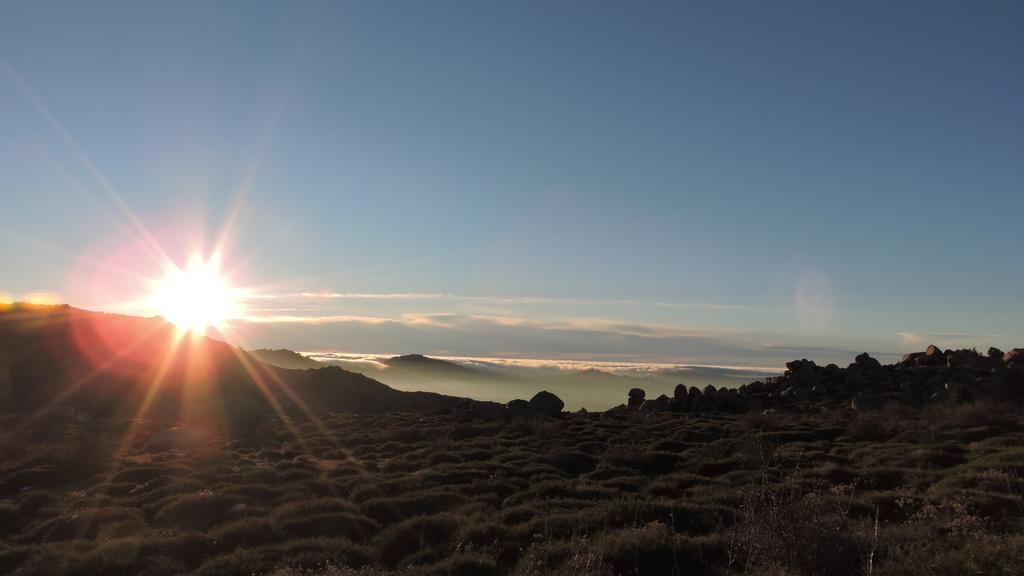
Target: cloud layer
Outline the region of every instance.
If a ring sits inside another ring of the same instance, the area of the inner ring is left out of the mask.
[[[821,362],[847,363],[862,350],[817,346],[783,346],[756,335],[729,331],[602,319],[580,318],[544,320],[504,315],[405,312],[394,317],[349,314],[299,315],[266,314],[241,321],[239,329],[252,347],[288,347],[309,350],[341,350],[357,353],[419,353],[448,356],[564,359],[675,363],[776,368],[795,357],[809,357]]]

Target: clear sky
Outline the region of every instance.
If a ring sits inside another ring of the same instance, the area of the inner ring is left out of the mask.
[[[44,291],[84,307],[116,309],[116,298],[95,288],[114,274],[97,264],[148,229],[181,265],[192,250],[209,250],[229,220],[231,245],[224,257],[237,285],[253,287],[245,327],[252,344],[378,352],[628,358],[758,365],[796,356],[846,358],[847,352],[916,350],[927,344],[1024,346],[1024,225],[1024,6],[1015,2],[585,2],[3,2],[0,13],[0,293],[14,299]]]

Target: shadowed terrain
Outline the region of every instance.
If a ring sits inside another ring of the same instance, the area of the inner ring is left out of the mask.
[[[175,334],[161,321],[99,315],[74,309],[14,307],[0,321],[3,406],[0,440],[0,573],[33,574],[594,574],[1014,574],[1024,553],[1024,417],[1019,403],[1024,386],[1023,351],[943,351],[933,347],[886,366],[863,354],[846,368],[791,361],[785,374],[730,390],[679,386],[673,395],[648,398],[644,390],[622,390],[623,405],[603,412],[564,412],[562,401],[549,392],[501,405],[427,393],[404,393],[336,367],[302,370],[275,368],[221,342],[185,339],[168,355]],[[108,365],[93,348],[106,341],[130,350]],[[415,356],[394,363],[432,363]]]

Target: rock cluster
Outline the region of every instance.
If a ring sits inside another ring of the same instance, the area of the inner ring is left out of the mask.
[[[800,410],[846,406],[855,411],[876,409],[888,404],[915,406],[938,403],[957,403],[979,401],[1024,401],[1024,349],[1015,349],[1005,353],[992,347],[984,355],[972,349],[944,350],[930,345],[925,351],[907,354],[897,364],[885,365],[865,352],[844,369],[834,364],[820,366],[809,360],[795,360],[786,364],[786,371],[780,376],[753,382],[735,389],[677,385],[672,398],[663,395],[654,400],[646,399],[645,391],[635,388],[629,391],[628,403],[609,410],[607,414],[674,412],[699,413],[745,413],[777,408]]]
[[[528,401],[520,399],[516,399],[509,402],[505,405],[504,415],[512,417],[527,417],[540,415],[547,416],[558,416],[562,411],[564,407],[564,402],[556,395],[545,390],[536,394]]]

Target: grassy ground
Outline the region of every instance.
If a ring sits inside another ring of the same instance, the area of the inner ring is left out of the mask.
[[[1024,413],[1007,407],[966,405],[910,410],[702,417],[671,414],[614,418],[580,414],[541,420],[460,420],[448,415],[333,416],[300,426],[297,436],[283,425],[267,437],[246,441],[218,440],[197,451],[148,453],[143,446],[149,429],[124,422],[81,423],[55,418],[30,424],[15,416],[0,422],[5,433],[0,454],[0,574],[332,574],[401,572],[431,574],[835,574],[1017,574],[1024,560]]]

